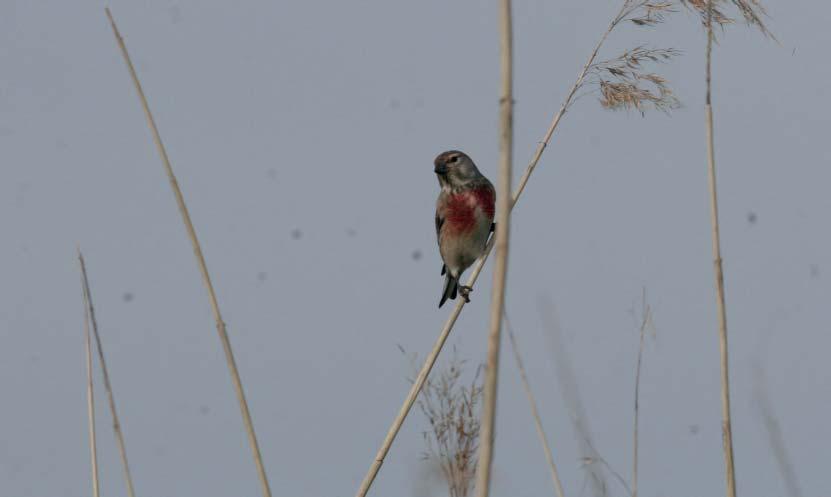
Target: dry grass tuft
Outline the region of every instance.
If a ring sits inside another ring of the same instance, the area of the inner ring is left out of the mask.
[[[436,461],[448,486],[450,497],[466,497],[470,492],[474,480],[478,457],[478,451],[480,436],[480,415],[483,390],[481,374],[482,366],[478,366],[471,383],[463,383],[462,378],[466,362],[459,359],[455,349],[449,367],[439,373],[438,378],[428,378],[417,403],[419,408],[429,422],[430,428],[422,433],[427,447],[423,459]]]

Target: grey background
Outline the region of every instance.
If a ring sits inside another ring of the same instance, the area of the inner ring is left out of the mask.
[[[493,178],[496,170],[498,69],[495,4],[472,1],[234,2],[162,0],[111,4],[139,71],[203,244],[236,352],[275,495],[352,495],[408,389],[409,364],[396,345],[424,356],[449,312],[436,309],[441,283],[432,219],[437,186],[430,161],[443,149],[461,147]],[[0,391],[3,397],[0,436],[0,496],[89,495],[81,299],[75,244],[84,249],[139,495],[258,496],[256,478],[199,274],[138,102],[99,2],[5,1],[0,4],[0,220],[4,242],[0,246]],[[540,302],[556,309],[598,448],[609,463],[629,479],[636,331],[632,311],[646,286],[658,331],[645,353],[642,383],[641,495],[700,496],[723,493],[717,342],[706,186],[703,117],[703,33],[694,15],[683,11],[657,30],[621,29],[608,41],[605,58],[641,41],[683,49],[686,55],[661,69],[686,105],[672,115],[605,112],[588,96],[568,113],[515,212],[507,303],[569,495],[580,496],[586,474],[558,384]],[[831,5],[769,1],[771,24],[780,46],[739,25],[722,37],[714,65],[717,145],[732,362],[737,472],[742,495],[781,496],[784,492],[752,395],[755,360],[765,365],[766,384],[806,496],[826,495],[829,428],[828,306],[831,288],[827,54]],[[516,1],[516,165],[523,169],[570,84],[619,2]],[[549,478],[513,360],[505,353],[500,383],[495,495],[551,495]],[[430,495],[428,466],[421,461],[423,417],[409,418],[377,480],[373,495]],[[450,341],[473,364],[484,357],[490,270],[486,270]],[[102,391],[98,396],[103,494],[124,495]]]

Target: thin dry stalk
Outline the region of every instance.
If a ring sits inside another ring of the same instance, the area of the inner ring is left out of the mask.
[[[92,325],[92,329],[95,340],[105,388],[108,396],[108,402],[113,421],[113,427],[116,439],[128,494],[129,497],[135,497],[134,488],[127,458],[126,447],[120,422],[117,413],[112,386],[110,380],[98,328],[84,259],[80,251],[78,255],[81,273],[86,306],[86,310]]]
[[[513,64],[511,0],[500,0],[499,5],[500,62],[501,72],[500,122],[500,164],[497,197],[497,204],[495,240],[496,258],[494,266],[487,362],[482,423],[482,444],[478,461],[476,489],[478,497],[488,497],[490,490],[492,462],[494,450],[499,361],[502,318],[506,293],[510,228],[513,136]]]
[[[134,85],[140,99],[143,110],[165,169],[196,258],[203,282],[207,290],[213,315],[240,408],[264,497],[271,497],[271,492],[250,413],[224,321],[221,315],[217,299],[203,254],[182,193],[179,187],[167,154],[136,72],[128,53],[124,40],[120,34],[108,7],[106,12],[122,55],[128,68]]]
[[[90,315],[88,311],[90,301],[86,286],[82,284],[82,290],[84,301],[84,333],[86,354],[87,388],[88,428],[90,453],[92,486],[93,488],[93,497],[100,497],[99,476],[99,470],[97,456],[97,450],[95,420],[95,416],[93,376],[92,352],[90,330]]]
[[[359,488],[356,497],[365,497],[373,483],[403,423],[412,407],[465,304],[464,298],[458,300],[441,331],[431,351],[426,357],[423,365],[386,435]],[[519,181],[511,199],[511,210],[515,207],[540,159],[551,140],[563,117],[574,101],[577,94],[587,80],[587,75],[599,52],[611,32],[624,20],[629,20],[631,15],[637,14],[637,8],[643,8],[651,2],[641,1],[625,0],[620,10],[604,32],[585,63],[541,140],[538,144],[532,158]],[[491,237],[482,256],[473,266],[466,285],[472,288],[479,276],[494,245],[495,238]]]
[[[768,436],[768,440],[783,479],[787,493],[791,497],[802,497],[802,493],[794,466],[791,461],[779,422],[774,412],[773,406],[766,392],[763,370],[758,363],[755,367],[756,386],[754,390],[754,397],[755,403],[760,412],[765,430]]]
[[[708,0],[707,17],[706,25],[707,29],[706,65],[705,73],[706,95],[705,107],[707,140],[708,175],[712,236],[712,251],[717,294],[717,306],[720,352],[721,379],[722,429],[723,444],[726,478],[726,497],[736,497],[736,485],[732,436],[730,402],[727,327],[724,282],[720,244],[720,236],[718,210],[715,157],[714,152],[714,141],[713,118],[711,99],[711,61],[713,38],[713,0]]]
[[[639,410],[640,396],[639,398],[642,359],[644,347],[644,340],[646,331],[650,329],[654,330],[651,307],[648,304],[646,298],[646,290],[644,287],[642,295],[642,304],[639,329],[639,345],[637,358],[634,399],[634,418],[633,441],[633,466],[632,489],[632,497],[637,497],[638,491],[638,474],[639,452]]]
[[[514,358],[518,368],[523,388],[526,394],[534,421],[537,434],[542,444],[546,459],[551,472],[551,475],[557,497],[564,497],[564,492],[552,452],[542,425],[541,417],[539,415],[537,403],[533,394],[516,340],[513,328],[511,325],[507,312],[504,317],[506,327],[513,353]]]

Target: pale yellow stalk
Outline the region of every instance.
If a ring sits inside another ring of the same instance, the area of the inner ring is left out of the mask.
[[[496,251],[490,315],[486,376],[484,386],[484,400],[476,483],[477,497],[489,497],[495,440],[496,408],[498,388],[499,354],[501,345],[501,330],[506,290],[510,231],[513,134],[513,66],[511,0],[499,0],[500,61],[501,83],[500,110],[499,175],[497,190],[495,245]]]
[[[185,202],[160,135],[134,67],[130,58],[124,41],[119,32],[109,9],[107,7],[106,12],[120,49],[141,102],[142,107],[171,186],[195,256],[203,281],[208,293],[211,308],[232,380],[261,486],[263,497],[271,497],[271,492],[261,455],[251,416],[225,324],[222,318],[217,299],[200,245]]]
[[[711,218],[712,250],[717,296],[717,310],[720,353],[722,421],[722,434],[726,481],[726,497],[736,497],[736,484],[732,436],[729,381],[728,346],[724,280],[721,255],[716,173],[714,146],[714,134],[711,92],[711,66],[713,35],[713,0],[708,0],[706,21],[707,37],[706,60],[706,90],[705,113],[707,136],[708,179]]]

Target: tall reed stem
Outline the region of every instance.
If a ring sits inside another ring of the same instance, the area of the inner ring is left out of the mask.
[[[513,68],[511,0],[499,0],[500,67],[501,71],[500,122],[500,138],[499,143],[500,163],[497,196],[497,204],[495,240],[496,256],[494,267],[486,375],[484,386],[484,400],[481,433],[481,441],[477,469],[477,497],[488,497],[490,490],[492,461],[494,452],[496,411],[501,334],[507,279],[510,225],[513,139]]]
[[[714,148],[714,134],[711,92],[711,65],[713,38],[713,0],[708,0],[706,22],[707,39],[706,56],[706,99],[705,104],[708,164],[708,179],[710,203],[712,239],[712,249],[717,297],[717,306],[720,352],[723,449],[726,475],[726,497],[736,497],[736,486],[731,421],[729,381],[727,327],[724,282],[720,244],[720,237],[717,192],[716,170]]]
[[[164,146],[136,72],[130,58],[124,41],[120,34],[108,7],[105,11],[141,102],[142,107],[171,186],[195,256],[203,281],[208,293],[211,308],[232,380],[255,463],[263,496],[271,497],[271,492],[246,398],[225,325],[221,315],[217,299],[200,245],[185,202]]]

